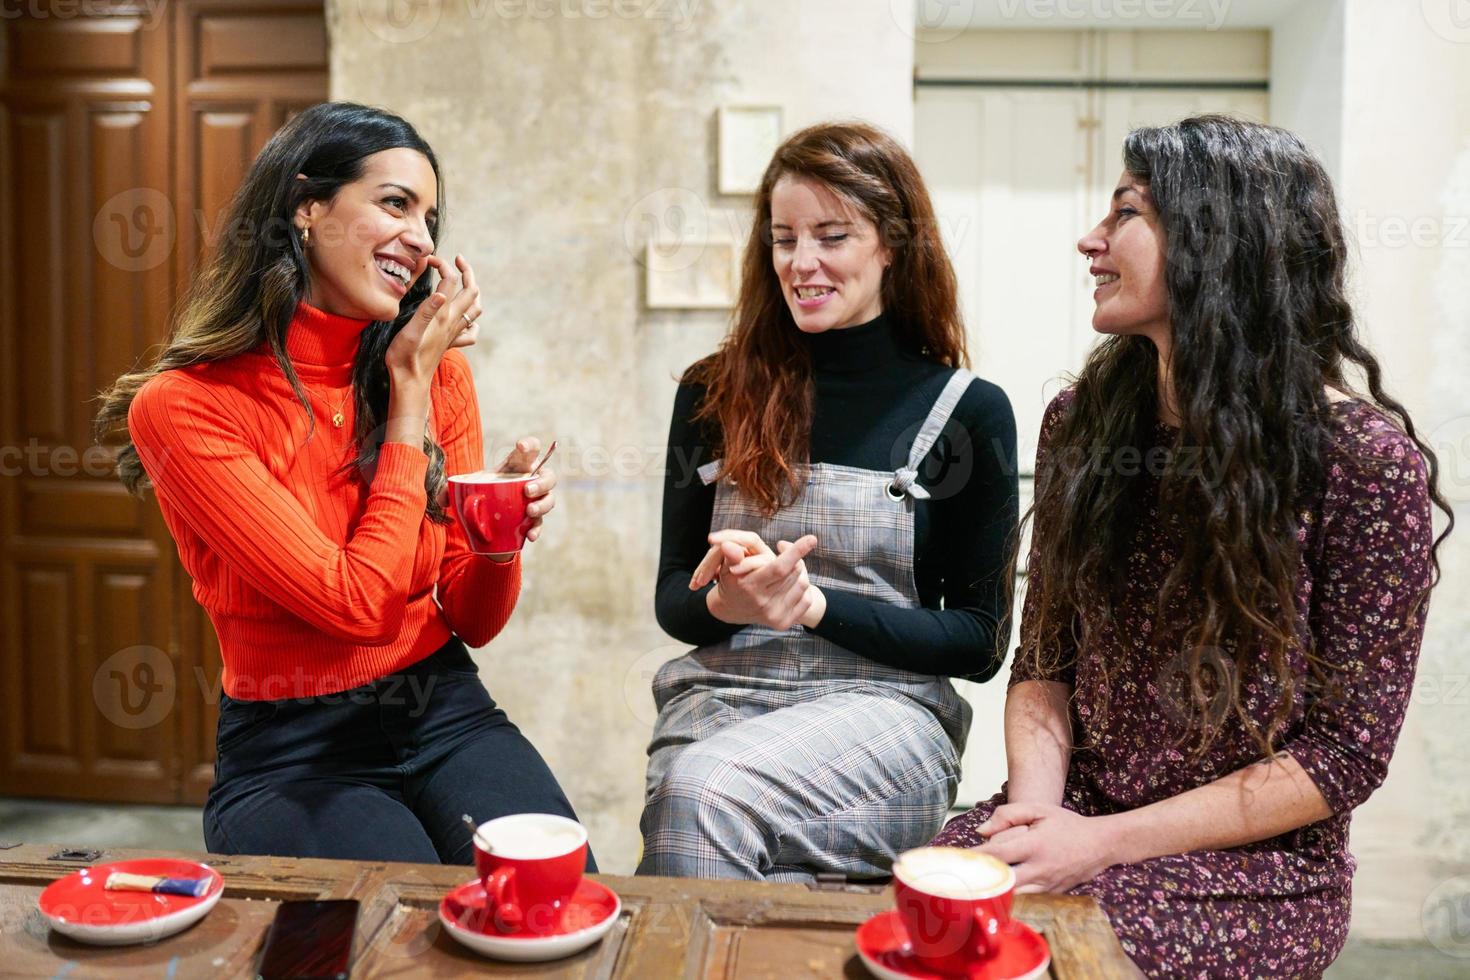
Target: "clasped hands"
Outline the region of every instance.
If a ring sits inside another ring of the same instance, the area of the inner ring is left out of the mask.
[[[1115,824],[1106,816],[1087,817],[1058,805],[1028,803],[1012,803],[998,806],[990,818],[975,829],[987,839],[975,849],[1013,865],[1019,893],[1041,892],[1061,894],[1092,879],[1103,870],[1122,861]]]
[[[826,611],[826,599],[821,590],[810,582],[804,560],[818,545],[815,535],[806,535],[794,542],[780,540],[774,552],[756,533],[733,529],[725,529],[709,534],[710,549],[692,574],[689,586],[695,592],[712,581],[716,583],[706,596],[706,604],[712,614],[723,622],[741,625],[761,624],[780,631],[788,630],[799,624],[814,628]]]

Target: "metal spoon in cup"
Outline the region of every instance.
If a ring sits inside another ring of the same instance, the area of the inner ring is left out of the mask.
[[[529,476],[535,476],[550,458],[557,446],[557,442],[554,438],[553,441],[531,470]]]
[[[478,831],[478,825],[469,814],[462,814],[462,819],[470,831],[472,842],[473,842]]]

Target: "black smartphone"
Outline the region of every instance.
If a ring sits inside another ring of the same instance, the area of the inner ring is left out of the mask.
[[[258,980],[347,980],[350,973],[350,962],[359,904],[358,900],[324,900],[320,901],[285,901],[281,903],[266,937],[257,974]]]

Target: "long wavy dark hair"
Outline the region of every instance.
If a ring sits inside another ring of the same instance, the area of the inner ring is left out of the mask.
[[[691,366],[682,380],[708,386],[697,418],[715,423],[718,456],[722,459],[722,477],[731,478],[767,515],[797,499],[802,485],[797,467],[808,460],[814,394],[810,354],[792,317],[772,262],[771,199],[774,185],[785,175],[816,179],[871,220],[893,256],[880,284],[882,308],[905,343],[948,366],[969,365],[955,278],[925,186],[911,157],[893,138],[875,127],[858,123],[826,123],[804,129],[785,139],[768,165],[755,196],[752,229],[744,252],[741,283],[732,328],[717,353]]]
[[[263,148],[227,208],[214,254],[196,274],[179,308],[169,340],[152,364],[121,376],[102,396],[95,427],[100,442],[123,430],[117,462],[118,476],[131,493],[140,494],[150,485],[134,445],[125,431],[128,409],[141,386],[164,371],[231,357],[266,344],[315,429],[309,399],[286,352],[286,338],[296,308],[309,292],[310,267],[293,219],[298,207],[309,200],[330,201],[342,186],[360,178],[366,157],[385,150],[407,147],[426,156],[440,185],[438,219],[430,221],[429,234],[436,243],[444,213],[442,180],[434,151],[407,121],[383,110],[348,102],[326,102],[310,107],[282,127]],[[362,333],[352,372],[357,458],[343,467],[369,480],[382,442],[389,395],[389,379],[384,358],[389,344],[431,291],[430,277],[422,274],[402,299],[396,320],[372,322]],[[437,500],[446,483],[443,449],[428,435],[423,448],[431,460],[425,480],[428,496],[427,517],[442,525],[450,519]]]
[[[1164,234],[1167,302],[1172,332],[1171,368],[1180,426],[1169,458],[1183,461],[1185,447],[1204,447],[1211,465],[1166,466],[1159,482],[1164,513],[1183,527],[1181,552],[1160,590],[1154,640],[1181,651],[1176,663],[1186,734],[1201,755],[1234,716],[1268,756],[1307,684],[1331,685],[1335,666],[1322,659],[1297,611],[1300,514],[1321,497],[1330,440],[1328,386],[1371,401],[1411,438],[1428,464],[1430,497],[1450,518],[1432,551],[1433,574],[1420,600],[1439,577],[1438,547],[1454,521],[1437,483],[1438,462],[1401,404],[1384,391],[1379,363],[1359,339],[1345,286],[1347,249],[1330,178],[1297,136],[1278,128],[1211,114],[1130,133],[1122,147],[1125,171],[1149,187]],[[1066,462],[1095,449],[1149,448],[1159,419],[1158,354],[1151,339],[1130,335],[1107,337],[1092,351],[1074,385],[1071,405],[1056,421],[1038,468],[1031,555],[1033,615],[1022,625],[1021,654],[1049,673],[1061,667],[1062,649],[1087,649],[1092,621],[1110,619],[1145,497],[1137,485],[1149,475],[1140,468],[1077,466]],[[1277,697],[1265,726],[1256,723],[1242,705],[1240,684],[1260,662]],[[1187,608],[1190,625],[1179,635],[1162,636],[1164,612],[1177,599]],[[1290,661],[1304,653],[1310,675],[1299,678]],[[1105,664],[1104,714],[1114,665]],[[1361,376],[1367,392],[1353,389],[1348,369]]]

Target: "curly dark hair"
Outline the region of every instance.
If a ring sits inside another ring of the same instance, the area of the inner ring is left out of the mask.
[[[1431,588],[1439,575],[1438,549],[1454,520],[1438,488],[1438,461],[1399,402],[1384,392],[1379,363],[1359,338],[1345,287],[1347,249],[1332,185],[1323,167],[1298,137],[1281,128],[1208,114],[1168,126],[1135,130],[1124,140],[1123,159],[1126,173],[1149,186],[1164,236],[1167,306],[1172,335],[1169,367],[1180,426],[1169,458],[1182,460],[1184,447],[1204,447],[1212,466],[1167,466],[1159,476],[1163,512],[1187,529],[1180,552],[1159,593],[1155,641],[1178,647],[1187,721],[1198,754],[1207,750],[1232,714],[1268,756],[1306,685],[1332,684],[1333,668],[1313,649],[1312,634],[1297,611],[1300,514],[1321,498],[1331,437],[1329,387],[1356,395],[1389,415],[1418,448],[1428,466],[1430,498],[1450,519],[1433,545]],[[1138,334],[1108,337],[1094,349],[1075,381],[1071,406],[1058,417],[1037,474],[1032,555],[1034,615],[1022,626],[1021,653],[1047,674],[1060,669],[1064,649],[1085,649],[1089,641],[1086,609],[1110,616],[1143,505],[1141,469],[1063,465],[1069,452],[1151,446],[1159,416],[1159,357],[1153,341]],[[1263,666],[1278,695],[1264,729],[1243,708],[1239,688],[1249,664]],[[1162,636],[1163,612],[1177,601],[1189,610],[1190,626],[1179,635]],[[1297,677],[1290,662],[1304,653],[1310,677]]]

